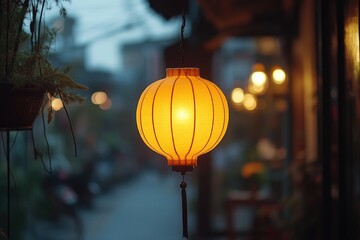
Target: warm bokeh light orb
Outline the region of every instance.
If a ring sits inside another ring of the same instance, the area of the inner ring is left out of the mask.
[[[232,101],[236,104],[239,104],[243,102],[244,98],[244,93],[243,89],[239,88],[235,88],[232,90],[231,97]]]
[[[169,165],[175,167],[192,167],[196,166],[198,156],[208,152],[217,146],[225,134],[228,124],[229,114],[228,105],[225,97],[221,90],[212,82],[200,77],[199,68],[170,68],[166,70],[166,77],[153,83],[146,88],[141,95],[137,105],[136,116],[137,126],[141,137],[148,147],[159,154],[164,156],[167,160]]]
[[[53,110],[58,111],[62,109],[63,107],[63,101],[62,103],[61,99],[57,98],[55,98],[51,101],[51,105],[52,109],[55,109]]]
[[[98,92],[93,93],[91,99],[92,103],[96,105],[100,105],[105,103],[106,102],[108,97],[106,93],[102,91],[98,91]]]
[[[245,93],[244,100],[243,104],[245,108],[246,109],[250,111],[253,110],[257,107],[257,101],[255,97],[251,94],[247,93],[246,95]]]
[[[267,80],[267,77],[265,73],[261,71],[256,71],[251,74],[251,80],[254,85],[259,86],[265,85]]]
[[[279,85],[283,83],[284,83],[285,79],[286,79],[286,75],[284,71],[283,70],[278,68],[273,71],[272,76],[274,83]]]

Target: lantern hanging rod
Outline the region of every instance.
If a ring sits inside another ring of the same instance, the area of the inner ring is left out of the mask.
[[[186,23],[186,16],[185,18],[186,10],[186,5],[184,0],[184,3],[182,17],[182,22],[180,34],[180,58],[181,64],[180,66],[184,67],[184,34]]]

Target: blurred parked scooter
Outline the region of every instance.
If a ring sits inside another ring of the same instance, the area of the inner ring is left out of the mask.
[[[94,181],[92,177],[92,170],[86,165],[79,171],[74,171],[71,166],[69,162],[65,157],[61,156],[56,156],[56,162],[54,162],[53,173],[54,178],[60,183],[65,185],[70,188],[76,193],[77,197],[77,205],[88,208],[93,208],[93,200],[95,195],[99,194],[100,190],[99,184]]]
[[[47,175],[44,180],[43,185],[44,191],[46,195],[51,203],[52,207],[49,213],[52,220],[57,220],[64,216],[70,219],[75,226],[74,228],[76,232],[77,240],[81,238],[83,231],[83,227],[82,222],[76,210],[76,206],[78,202],[78,196],[74,190],[68,185],[63,181],[64,175],[62,171],[57,170],[51,174]]]

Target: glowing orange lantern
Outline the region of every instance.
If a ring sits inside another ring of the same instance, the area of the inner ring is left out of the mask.
[[[210,151],[217,146],[223,137],[226,131],[229,117],[228,106],[225,96],[219,88],[213,83],[200,77],[198,68],[170,68],[166,70],[166,77],[153,83],[146,88],[139,99],[136,115],[138,129],[143,140],[149,148],[166,157],[169,166],[172,166],[174,171],[184,172],[192,170],[197,163],[197,157]]]

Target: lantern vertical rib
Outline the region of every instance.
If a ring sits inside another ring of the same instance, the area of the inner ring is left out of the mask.
[[[211,91],[209,87],[204,81],[203,79],[197,77],[197,79],[201,81],[205,86],[208,90],[211,99],[212,111],[212,121],[211,128],[208,139],[207,140],[203,147],[197,152],[192,156],[196,157],[206,148],[212,137],[214,126],[215,111],[213,95],[212,96]]]
[[[156,128],[154,123],[155,119],[154,109],[156,96],[161,86],[164,82],[163,80],[157,87],[154,94],[152,102],[152,107],[151,105],[152,111],[152,127],[154,135],[156,142],[158,145],[161,151],[167,155],[170,156],[171,159],[174,160],[172,156],[163,149],[158,139],[157,133],[156,132]]]
[[[172,88],[170,100],[170,120],[171,128],[170,126],[172,140],[172,144],[175,152],[178,158],[178,162],[181,164],[180,156],[177,150],[175,143],[174,131],[173,124],[173,100],[175,85],[179,78],[179,75],[174,81],[173,85],[172,83]]]
[[[206,148],[206,152],[212,151],[211,150],[215,147],[216,147],[221,140],[224,134],[226,128],[227,122],[227,118],[226,116],[227,114],[224,110],[223,115],[223,120],[225,120],[221,122],[223,122],[221,133],[218,136],[216,141],[214,142],[212,146],[207,149]],[[217,91],[218,95],[219,96],[221,100],[222,106],[223,109],[227,109],[227,105],[225,103],[224,105],[224,100],[221,94],[221,93],[218,88],[214,85],[214,89]]]
[[[148,140],[144,132],[143,127],[142,118],[142,114],[138,114],[139,128],[140,133],[143,138],[146,145],[152,150],[156,152],[158,152],[152,146]],[[147,90],[146,88],[143,95],[140,99],[139,104],[138,111],[141,112],[143,107],[143,103],[146,96],[150,89],[148,86]]]
[[[218,138],[215,143],[210,149],[210,150],[217,146],[219,142],[220,142],[222,138],[225,133],[227,127],[226,126],[228,122],[228,117],[227,119],[228,114],[225,113],[225,110],[223,113],[223,119],[224,119],[222,128],[221,133],[218,137]],[[224,102],[223,96],[221,94],[220,90],[217,88],[215,88],[218,93],[220,97],[223,108],[224,109],[228,109],[226,102],[225,100]]]
[[[186,77],[189,81],[191,86],[193,101],[193,131],[192,135],[191,144],[190,144],[188,152],[185,155],[185,165],[187,165],[187,159],[188,155],[192,149],[194,141],[196,129],[196,115],[197,117],[196,110],[196,99],[195,95],[194,86],[191,80],[187,75]],[[192,160],[192,156],[191,159],[189,160]]]

